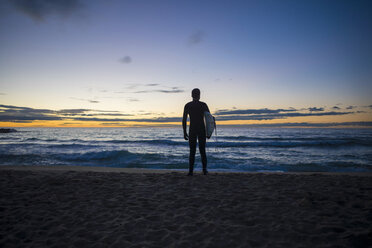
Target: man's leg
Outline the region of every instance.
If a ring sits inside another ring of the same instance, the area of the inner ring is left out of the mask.
[[[201,157],[203,168],[203,173],[206,174],[207,174],[207,164],[206,147],[206,135],[204,134],[202,134],[198,136],[199,145],[199,149]]]
[[[191,174],[192,176],[193,171],[195,158],[196,148],[196,139],[197,139],[196,135],[194,135],[190,133],[189,136],[189,145],[190,149],[189,160],[189,175]]]

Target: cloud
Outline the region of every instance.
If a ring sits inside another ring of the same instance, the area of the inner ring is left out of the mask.
[[[240,109],[227,110],[225,109],[216,111],[214,114],[218,116],[227,115],[238,115],[257,114],[268,114],[284,112],[292,112],[297,111],[297,110],[293,108],[285,109],[269,109],[266,108],[262,109],[250,109],[238,110]]]
[[[0,105],[0,121],[19,122],[30,121],[43,120],[47,120],[86,121],[109,122],[153,122],[157,123],[170,122],[181,122],[182,118],[180,117],[169,117],[147,118],[103,118],[98,116],[119,116],[124,117],[129,116],[133,116],[133,114],[129,114],[121,113],[117,111],[111,111],[88,109],[65,109],[59,110],[41,109],[37,109],[26,107],[21,107],[9,105]]]
[[[6,95],[6,93],[1,93],[0,91],[0,95]]]
[[[66,109],[57,111],[54,112],[62,117],[81,116],[133,116],[133,114],[123,114],[118,111],[108,111],[102,110],[84,109]]]
[[[15,122],[24,121],[47,120],[85,121],[108,122],[131,122],[156,123],[177,122],[181,122],[182,117],[162,117],[162,116],[155,118],[125,118],[128,117],[134,117],[134,114],[128,114],[117,111],[113,111],[89,109],[64,109],[58,110],[42,109],[38,109],[8,105],[0,105],[0,121],[8,121]],[[220,115],[215,115],[217,121],[240,120],[265,120],[284,119],[292,117],[317,116],[328,116],[353,114],[356,112],[299,112],[293,109],[258,109],[240,110],[219,110]],[[243,114],[230,114],[232,113],[245,113]]]
[[[78,98],[74,97],[70,97],[70,99],[82,101],[86,101],[90,103],[98,103],[101,101],[89,99]]]
[[[343,115],[352,114],[355,112],[322,112],[318,113],[286,113],[268,114],[248,115],[234,115],[220,116],[216,116],[216,120],[220,121],[233,120],[268,120],[281,119],[285,119],[291,117],[298,117],[319,116],[328,116]]]
[[[202,42],[203,42],[203,41],[205,37],[205,33],[203,31],[199,30],[194,32],[189,36],[188,41],[188,43],[191,45],[196,45]]]
[[[139,99],[135,98],[128,98],[127,101],[130,102],[136,102],[141,101]]]
[[[183,90],[178,87],[172,87],[169,89],[162,89],[146,90],[141,90],[133,92],[131,93],[138,93],[136,94],[143,93],[150,93],[154,92],[163,93],[181,93],[185,91]]]
[[[103,99],[123,99],[127,101],[128,102],[139,102],[140,100],[141,99],[131,97],[121,96],[103,96],[98,98]],[[127,93],[129,92],[114,92],[112,93],[122,94]]]
[[[372,105],[368,105],[370,106],[366,106],[372,109]]]
[[[149,118],[135,118],[131,119],[125,118],[100,118],[96,117],[90,118],[80,117],[76,117],[78,118],[74,118],[74,120],[82,121],[86,121],[105,122],[156,122],[154,123],[161,122],[159,123],[166,122],[180,122],[182,121],[182,117],[169,117]]]
[[[154,92],[167,93],[181,93],[185,91],[180,89],[176,88],[178,89],[166,90],[157,90]]]
[[[322,116],[344,115],[356,113],[354,112],[322,112],[325,110],[322,108],[311,107],[309,108],[299,110],[294,108],[282,109],[266,109],[268,108],[260,109],[235,109],[229,110],[225,109],[216,111],[214,114],[217,120],[221,121],[234,120],[265,120],[284,119],[292,117]],[[307,109],[310,112],[302,112]]]
[[[16,10],[26,15],[32,19],[36,21],[44,21],[47,16],[55,14],[64,17],[68,17],[79,9],[82,5],[79,0],[15,0],[11,1]]]
[[[157,83],[149,83],[145,84],[139,83],[129,83],[123,88],[126,90],[122,91],[115,91],[114,93],[120,94],[133,93],[141,93],[158,92],[162,90],[166,90],[165,91],[170,88],[170,89],[175,90],[180,89],[177,87],[171,87],[161,86],[161,84]],[[157,87],[161,89],[155,89],[148,90],[149,87],[154,88],[152,87]],[[143,89],[132,92],[134,91],[125,91],[128,90],[134,90],[140,88],[141,88]]]
[[[0,105],[0,108],[4,109],[8,109],[19,110],[32,109],[30,108],[24,107],[20,107],[9,105]]]
[[[28,116],[29,117],[36,116],[43,116],[54,118],[53,116],[49,116],[55,114],[55,111],[46,109],[36,109],[25,107],[20,107],[9,105],[0,105],[0,115],[3,116],[7,116],[11,117],[12,116],[19,116],[24,117],[18,120],[29,120]]]
[[[312,112],[324,111],[324,108],[310,107],[307,109]]]
[[[109,122],[104,122],[106,123],[101,123],[98,125],[105,126],[126,126],[128,125],[124,124],[116,122],[111,122],[113,123]]]
[[[74,122],[65,122],[60,125],[79,125],[82,123]]]
[[[350,110],[356,108],[356,106],[349,106],[345,108],[348,110]]]
[[[118,111],[97,110],[92,109],[62,109],[54,112],[59,115],[64,117],[77,116],[133,116],[133,114],[125,114],[121,113]]]
[[[131,84],[126,84],[126,87],[124,88],[129,89],[134,89],[142,85],[143,84],[135,83],[129,83]]]
[[[340,107],[336,106],[333,106],[332,109],[336,110],[340,110]]]
[[[92,116],[96,117],[99,116],[134,116],[131,114],[120,113],[119,111],[96,110],[92,109],[65,109],[59,110],[41,109],[37,109],[26,107],[21,107],[9,105],[0,105],[0,121],[22,122],[26,121],[45,120],[75,120],[81,117]]]
[[[107,113],[92,113],[90,114],[80,114],[79,116],[89,117],[104,116],[133,116],[133,114],[123,114]]]
[[[120,111],[106,110],[89,110],[92,111],[106,112],[109,113],[120,113]]]
[[[62,118],[57,116],[50,116],[41,114],[39,115],[32,114],[28,113],[28,115],[6,115],[2,113],[0,115],[0,121],[9,121],[13,122],[17,121],[17,122],[21,121],[25,121],[44,120],[62,120]]]
[[[14,120],[9,122],[20,123],[31,123],[34,121],[30,120]]]
[[[133,90],[139,87],[144,86],[144,84],[136,83],[127,83],[123,88],[123,89],[128,90]],[[125,91],[114,91],[114,93],[120,94],[129,93],[131,92]]]
[[[129,56],[125,56],[123,57],[119,60],[121,63],[127,64],[130,64],[132,62],[132,58]]]
[[[146,112],[142,113],[137,114],[143,116],[150,115],[154,115],[154,113],[150,112]]]
[[[62,115],[79,115],[84,113],[88,111],[92,111],[89,109],[63,109],[55,112]]]

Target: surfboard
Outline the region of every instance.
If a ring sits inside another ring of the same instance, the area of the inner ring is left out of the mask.
[[[206,132],[206,135],[208,139],[212,136],[212,134],[216,126],[215,122],[215,118],[208,112],[204,112],[204,116]]]

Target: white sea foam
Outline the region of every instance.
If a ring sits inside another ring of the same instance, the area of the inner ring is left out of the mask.
[[[188,165],[188,143],[182,138],[182,130],[178,128],[18,128],[19,132],[0,134],[0,165],[81,165],[123,167],[186,169]],[[289,129],[247,128],[226,128],[219,128],[218,142],[209,139],[207,144],[208,166],[210,170],[253,171],[372,171],[372,129]],[[196,166],[200,168],[200,159],[197,154]]]

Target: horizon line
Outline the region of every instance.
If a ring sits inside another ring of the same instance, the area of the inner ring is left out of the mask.
[[[372,128],[372,122],[368,121],[362,121],[358,122],[336,122],[320,123],[298,122],[277,123],[247,124],[218,124],[217,127],[221,127],[240,128],[280,128]],[[182,123],[178,124],[172,123],[168,124],[164,123],[160,125],[152,124],[139,124],[129,125],[113,123],[112,124],[104,123],[100,123],[96,125],[86,125],[79,123],[75,123],[48,125],[44,125],[33,123],[17,123],[21,125],[17,125],[1,125],[2,123],[0,121],[0,128],[140,128],[147,127],[151,128],[182,127]]]

